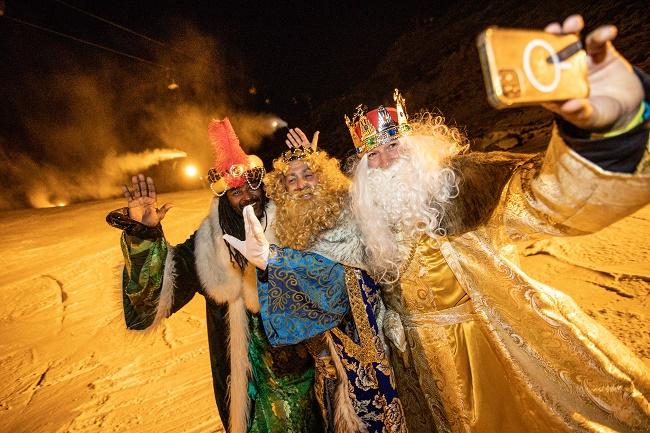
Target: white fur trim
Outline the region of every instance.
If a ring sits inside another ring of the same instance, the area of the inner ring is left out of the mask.
[[[367,427],[357,414],[350,397],[349,386],[349,382],[345,371],[329,332],[327,332],[326,337],[328,344],[331,357],[337,372],[338,379],[338,383],[336,387],[334,399],[334,429],[335,433],[368,433]]]
[[[212,202],[209,215],[200,225],[195,238],[195,253],[197,273],[207,295],[217,303],[231,302],[242,297],[249,311],[256,313],[260,310],[255,269],[253,266],[247,266],[242,276],[240,269],[231,263],[228,250],[223,239],[223,232],[219,224],[218,209],[219,198],[215,198]],[[272,203],[267,208],[267,229],[266,233],[269,238],[276,239],[269,229],[275,213],[275,207]]]
[[[248,381],[252,370],[248,356],[249,332],[246,310],[256,313],[260,311],[255,266],[248,265],[243,272],[230,262],[230,256],[223,238],[223,232],[219,223],[218,210],[219,198],[214,198],[211,204],[209,216],[204,219],[197,231],[195,239],[195,262],[198,276],[207,296],[217,303],[228,303],[229,342],[230,364],[231,370],[228,393],[230,413],[230,433],[245,433],[248,427],[250,404],[248,396]]]
[[[219,198],[215,198],[212,202],[209,216],[204,219],[196,233],[195,242],[195,253],[196,267],[199,278],[208,296],[218,303],[231,302],[241,297],[242,283],[241,271],[230,262],[229,253],[222,237],[223,233],[219,224],[218,213]]]
[[[309,247],[308,251],[316,253],[347,266],[363,269],[367,269],[364,262],[364,251],[360,233],[351,216],[348,210],[344,209],[339,218],[335,226],[331,229],[322,232],[313,246]]]
[[[258,313],[260,310],[260,306],[257,288],[257,283],[256,268],[251,265],[246,267],[243,275],[241,296],[242,296],[247,309],[253,313]]]
[[[159,296],[156,314],[152,327],[153,329],[165,318],[169,317],[173,303],[175,273],[174,262],[174,247],[167,243],[167,254],[164,266],[164,271],[161,292]]]
[[[250,402],[248,396],[248,381],[251,371],[251,367],[248,355],[249,334],[248,319],[246,312],[246,307],[242,298],[229,303],[228,315],[229,327],[230,375],[229,379],[230,419],[230,433],[246,433],[248,426],[248,416],[250,408]]]

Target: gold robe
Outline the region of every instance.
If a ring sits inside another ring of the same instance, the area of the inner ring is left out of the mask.
[[[388,310],[384,325],[385,333],[393,343],[392,360],[411,433],[422,432],[484,433],[585,432],[650,432],[650,370],[627,347],[580,309],[570,297],[526,275],[519,266],[514,241],[556,236],[592,233],[650,203],[650,175],[611,173],[601,169],[570,150],[555,131],[542,165],[533,159],[517,168],[504,187],[497,206],[487,222],[470,231],[457,235],[435,239],[426,236],[404,247],[410,261],[396,286],[387,289],[384,295]]]

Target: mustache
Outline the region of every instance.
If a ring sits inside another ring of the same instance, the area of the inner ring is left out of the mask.
[[[304,195],[309,194],[313,194],[316,192],[317,188],[313,186],[307,186],[301,190],[297,190],[292,192],[288,192],[288,195],[289,199],[294,200],[298,199],[298,200],[302,199]]]
[[[253,205],[257,204],[261,202],[261,199],[259,198],[253,198],[253,199],[242,201],[239,203],[239,207],[243,210],[244,207],[249,205]]]

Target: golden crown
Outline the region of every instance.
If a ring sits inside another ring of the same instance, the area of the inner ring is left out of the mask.
[[[344,117],[352,138],[357,154],[361,156],[370,150],[380,145],[389,143],[410,132],[412,128],[408,123],[405,100],[397,88],[393,94],[393,98],[396,104],[396,108],[380,106],[370,111],[363,104],[356,107],[352,120],[346,115]]]
[[[289,162],[300,159],[305,159],[311,155],[315,152],[313,148],[309,147],[296,147],[288,150],[283,153],[281,157],[283,161],[288,164]]]
[[[286,173],[289,167],[289,162],[297,160],[305,160],[309,163],[309,158],[313,155],[319,152],[310,147],[298,147],[292,148],[284,152],[278,157],[273,161],[273,165],[274,169],[278,170],[283,173]]]

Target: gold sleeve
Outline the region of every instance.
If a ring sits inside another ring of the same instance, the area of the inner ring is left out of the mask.
[[[629,174],[606,171],[582,157],[567,146],[554,127],[549,146],[543,160],[532,160],[518,167],[503,191],[499,205],[495,211],[490,222],[490,226],[505,228],[505,233],[513,240],[523,240],[551,236],[581,235],[595,232],[636,211],[650,202],[650,166],[641,173]]]

